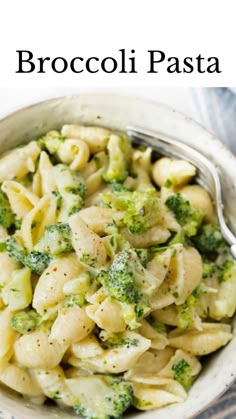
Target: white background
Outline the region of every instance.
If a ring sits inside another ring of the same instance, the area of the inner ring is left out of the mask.
[[[235,86],[236,57],[235,50],[235,0],[100,0],[7,0],[7,2],[1,2],[0,27],[1,50],[0,55],[0,85],[15,87],[75,87],[125,87],[184,86]],[[26,74],[15,74],[18,67],[16,50],[31,50],[35,57],[53,57],[62,56],[69,60],[77,55],[86,58],[93,56],[101,58],[108,56],[119,57],[119,51],[124,47],[129,55],[131,48],[135,49],[138,74],[101,73],[91,74],[84,72],[76,75],[69,71],[56,75],[49,67],[45,74],[32,73]],[[181,60],[186,56],[195,57],[200,54],[204,57],[216,56],[220,59],[221,74],[200,74],[195,71],[191,74],[170,74],[166,72],[166,64],[161,65],[158,74],[147,74],[148,65],[147,54],[148,49],[163,50],[167,57],[176,56]]]
[[[193,109],[190,86],[235,86],[236,55],[235,50],[235,0],[142,0],[9,0],[0,7],[0,117],[18,108],[47,98],[69,94],[78,94],[85,91],[103,91],[127,95],[139,96],[165,103],[197,119]],[[102,58],[106,56],[119,57],[120,48],[125,48],[128,54],[134,47],[138,74],[108,74],[101,72],[94,74],[85,73],[74,74],[69,71],[62,74],[55,74],[49,67],[45,74],[32,73],[22,74],[15,74],[18,66],[16,50],[31,50],[35,57],[52,57],[62,56],[69,60],[76,56],[88,57],[95,56]],[[169,56],[177,56],[181,60],[187,56],[195,57],[200,54],[205,57],[216,56],[220,59],[221,74],[195,73],[167,74],[165,64],[161,65],[158,74],[147,74],[148,63],[147,54],[148,49],[162,50]]]

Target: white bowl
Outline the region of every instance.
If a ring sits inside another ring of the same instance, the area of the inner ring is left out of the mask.
[[[96,94],[98,95],[84,94],[82,95],[49,100],[22,109],[8,116],[0,121],[0,152],[13,147],[20,143],[27,142],[38,137],[51,129],[56,129],[67,123],[75,123],[99,125],[121,130],[125,130],[127,125],[137,125],[169,135],[194,147],[216,164],[221,176],[225,212],[232,228],[236,233],[236,159],[215,137],[189,118],[157,103],[135,98]],[[184,403],[172,405],[155,411],[141,412],[137,415],[140,419],[153,419],[158,416],[162,419],[190,419],[199,413],[224,392],[236,378],[236,338],[235,336],[227,346],[210,357],[205,364],[202,372],[190,391],[187,399]],[[37,406],[27,403],[15,393],[11,392],[5,388],[1,388],[0,401],[0,416],[5,419],[10,419],[13,415],[17,419],[37,419],[47,417],[47,419],[60,418],[67,419],[78,416],[73,414],[72,410],[65,411],[55,407]]]

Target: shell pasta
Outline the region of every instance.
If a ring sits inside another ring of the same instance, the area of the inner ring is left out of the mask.
[[[134,147],[127,136],[104,128],[65,124],[60,131],[50,131],[39,139],[5,154],[0,160],[0,383],[39,403],[44,403],[48,397],[60,406],[70,407],[80,416],[93,419],[120,418],[130,406],[141,411],[161,408],[169,404],[183,402],[188,396],[188,391],[201,371],[203,357],[226,345],[233,338],[229,319],[234,315],[236,307],[236,265],[221,234],[212,200],[207,191],[194,183],[196,168],[187,161],[172,159],[167,156],[155,160],[151,148]]]

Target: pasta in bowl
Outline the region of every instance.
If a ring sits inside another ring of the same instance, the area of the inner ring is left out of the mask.
[[[236,304],[236,266],[221,235],[209,193],[193,182],[197,171],[189,162],[163,157],[153,161],[152,148],[134,148],[128,137],[116,131],[101,127],[66,124],[59,130],[53,130],[21,147],[13,149],[0,159],[1,194],[1,249],[0,258],[4,267],[0,278],[1,290],[0,337],[0,381],[29,399],[42,404],[48,397],[60,406],[72,407],[77,414],[87,418],[119,418],[130,406],[143,411],[156,409],[186,400],[188,391],[200,372],[202,358],[227,344],[232,338],[231,326],[228,320],[234,315]]]

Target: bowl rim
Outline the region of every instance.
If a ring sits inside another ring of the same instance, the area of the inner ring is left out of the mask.
[[[192,117],[188,115],[183,112],[176,109],[170,105],[157,101],[154,99],[131,94],[125,95],[117,93],[109,92],[104,93],[102,89],[98,92],[97,89],[95,93],[89,90],[84,91],[81,93],[60,95],[58,96],[56,95],[52,97],[44,99],[37,100],[29,103],[22,106],[20,105],[14,109],[10,109],[5,112],[0,114],[0,123],[1,123],[19,114],[35,107],[43,105],[44,103],[48,104],[52,103],[56,101],[62,101],[70,99],[74,99],[83,97],[101,97],[101,96],[109,98],[119,97],[119,99],[125,100],[129,99],[137,101],[141,103],[148,103],[163,109],[163,108],[170,112],[178,115],[185,119],[187,123],[200,128],[210,135],[211,139],[218,143],[224,150],[230,157],[236,159],[236,157],[230,149],[211,131],[207,128],[201,123],[197,121]]]
[[[131,94],[125,95],[112,92],[106,92],[102,91],[95,91],[95,93],[89,90],[74,94],[56,95],[52,97],[40,100],[33,101],[28,104],[20,105],[13,109],[9,109],[4,113],[0,115],[0,126],[5,121],[7,121],[24,112],[26,112],[30,109],[46,104],[54,103],[77,98],[83,99],[83,97],[89,98],[90,97],[105,97],[108,99],[118,97],[122,100],[133,100],[137,101],[141,104],[151,104],[160,109],[164,109],[170,113],[173,113],[185,120],[186,123],[199,128],[207,134],[209,135],[209,140],[214,141],[228,156],[230,158],[236,161],[236,156],[232,152],[224,143],[219,140],[219,138],[200,123],[196,121],[191,117],[169,105],[160,102],[153,99]],[[236,377],[229,375],[227,382],[221,392],[216,396],[206,405],[195,412],[194,416],[189,416],[188,419],[194,418],[195,417],[203,412],[215,403],[227,390],[236,380]],[[12,415],[12,412],[4,407],[4,413],[1,409],[2,414],[6,413]],[[1,390],[0,392],[0,399],[1,397]]]

